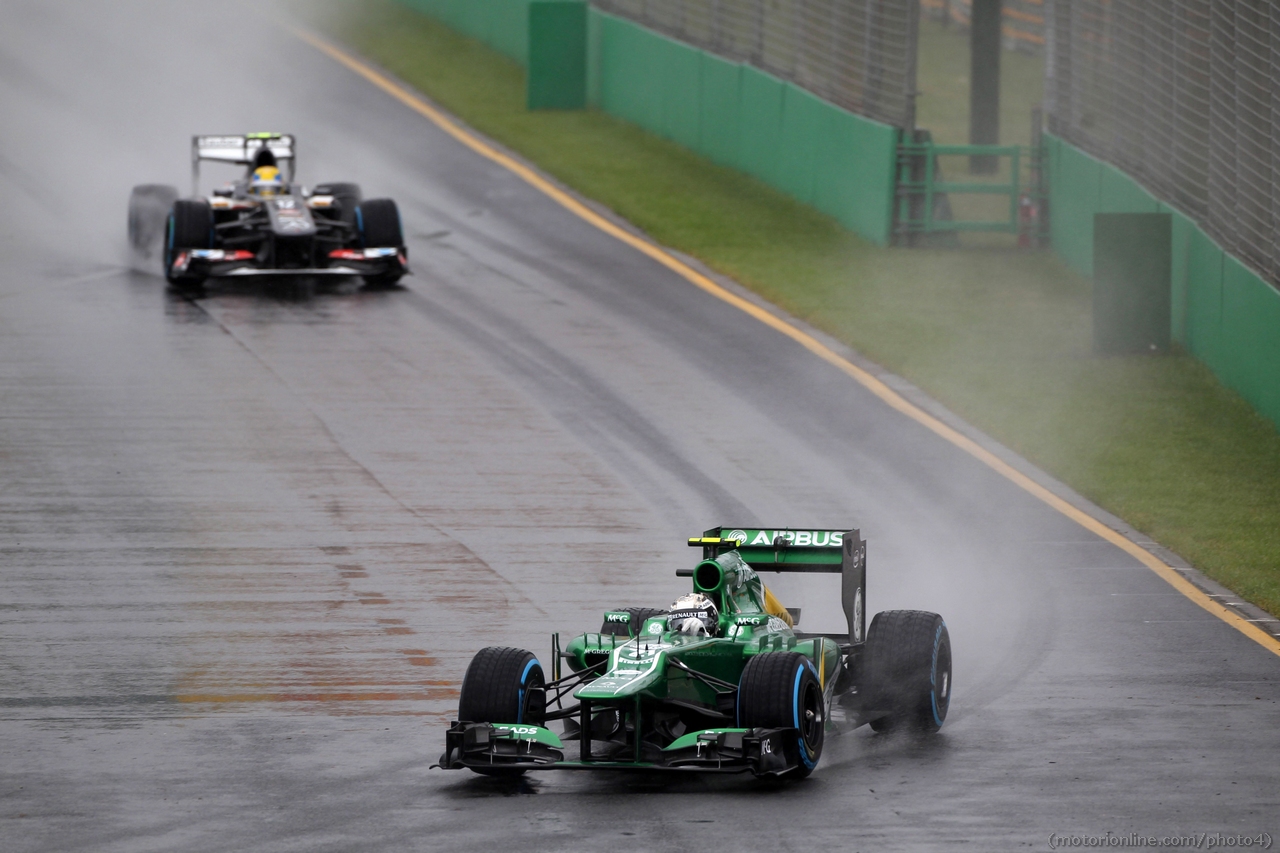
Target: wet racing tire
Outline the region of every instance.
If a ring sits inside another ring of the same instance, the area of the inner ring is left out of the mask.
[[[877,732],[905,729],[921,732],[935,732],[942,726],[948,711],[952,683],[951,674],[952,664],[949,634],[942,616],[930,612],[901,610],[882,612],[876,615],[869,630],[864,655],[863,671],[868,703],[878,710],[888,712],[871,720],[870,725]]]
[[[469,722],[504,723],[542,725],[545,721],[545,679],[541,665],[534,654],[525,650],[508,647],[486,647],[477,652],[467,669],[462,682],[459,709],[459,720]],[[482,775],[510,776],[524,773],[521,768],[471,768]]]
[[[529,651],[507,647],[486,647],[477,652],[467,669],[462,683],[459,710],[459,721],[542,725],[545,713],[545,680],[542,668],[535,655]]]
[[[166,218],[178,197],[178,191],[174,187],[156,184],[134,186],[131,192],[128,211],[128,236],[131,248],[144,258],[150,258],[161,245],[165,230]]]
[[[476,653],[462,678],[462,694],[458,702],[458,719],[467,722],[529,722],[533,725],[541,725],[547,709],[547,694],[543,691],[547,680],[543,675],[543,667],[533,653],[521,648],[491,646]]]
[[[797,766],[784,774],[784,778],[800,779],[808,776],[816,767],[821,755],[825,735],[826,711],[822,688],[815,668],[808,658],[796,652],[771,652],[757,654],[748,661],[739,682],[737,715],[740,728],[794,728],[798,730],[797,745]]]
[[[202,199],[180,199],[174,202],[167,224],[165,259],[165,274],[170,283],[192,285],[201,283],[198,278],[173,271],[173,263],[183,249],[203,249],[212,247],[214,228],[214,220],[212,210],[208,202]]]
[[[628,623],[605,621],[600,630],[601,634],[621,636],[630,638],[638,635],[644,624],[651,617],[663,615],[667,611],[651,608],[623,608],[616,612],[625,612],[629,614],[630,619]]]
[[[391,199],[371,199],[361,203],[357,209],[356,222],[361,248],[395,248],[407,258],[401,222],[396,203]],[[364,277],[367,284],[385,286],[394,285],[404,273],[397,271]]]

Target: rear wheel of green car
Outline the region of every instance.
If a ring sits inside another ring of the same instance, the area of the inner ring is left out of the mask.
[[[534,654],[525,650],[507,647],[485,647],[474,656],[464,676],[459,703],[459,720],[466,722],[501,723],[542,725],[545,721],[545,679],[541,665]],[[508,768],[482,769],[471,768],[484,775],[519,775],[524,769]]]
[[[886,713],[870,721],[871,728],[878,732],[905,729],[926,733],[935,732],[941,727],[947,715],[951,690],[951,648],[947,626],[940,615],[923,611],[898,610],[882,612],[876,615],[869,630],[864,655],[864,681],[869,702]]]
[[[794,728],[798,730],[798,766],[784,774],[784,778],[800,779],[808,776],[816,767],[821,755],[825,731],[825,705],[821,685],[812,662],[802,654],[791,652],[758,653],[748,661],[739,683],[737,716],[739,728]]]

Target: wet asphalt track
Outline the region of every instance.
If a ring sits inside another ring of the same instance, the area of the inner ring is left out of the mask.
[[[596,231],[282,30],[247,26],[253,15],[228,3],[4,3],[0,43],[0,721],[0,848],[5,851],[686,850],[1046,849],[1048,833],[1276,832],[1280,827],[1280,660],[1189,602],[1132,559],[1058,515],[784,338]],[[546,650],[548,632],[590,629],[609,606],[666,604],[683,586],[672,573],[691,559],[682,538],[716,523],[859,525],[870,542],[869,606],[937,609],[949,620],[956,656],[953,715],[940,735],[922,743],[859,732],[832,739],[813,779],[778,791],[746,780],[544,773],[516,787],[433,769],[462,671],[474,648],[493,642]],[[353,180],[400,201],[417,274],[402,291],[358,292],[346,286],[300,301],[242,288],[185,301],[127,263],[124,206],[131,183],[162,180],[186,187],[189,134],[268,128],[299,134],[302,181]]]

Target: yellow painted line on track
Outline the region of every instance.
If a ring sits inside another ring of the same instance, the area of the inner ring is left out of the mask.
[[[591,225],[648,256],[711,295],[731,305],[790,338],[820,358],[843,371],[891,407],[976,458],[1053,509],[1137,559],[1190,600],[1273,653],[1280,655],[1280,641],[1232,610],[1215,601],[1164,562],[1123,535],[1065,501],[966,436],[909,402],[879,379],[843,357],[811,335],[749,301],[729,291],[658,246],[614,224],[524,164],[498,150],[459,125],[451,117],[354,56],[311,33],[296,31],[299,37],[421,115],[482,157],[498,163]]]

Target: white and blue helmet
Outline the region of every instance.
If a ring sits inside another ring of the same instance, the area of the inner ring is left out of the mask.
[[[691,635],[715,636],[718,629],[719,616],[717,607],[710,597],[701,593],[692,593],[679,597],[670,608],[668,619],[668,630]]]

